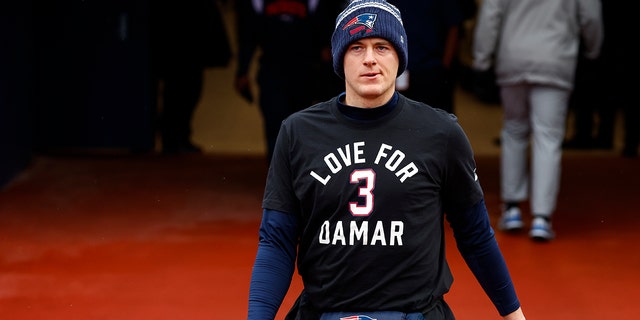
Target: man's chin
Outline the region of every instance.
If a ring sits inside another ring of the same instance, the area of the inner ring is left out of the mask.
[[[385,91],[378,85],[366,85],[362,87],[361,86],[360,95],[365,98],[372,99],[373,99],[380,96],[384,94]]]

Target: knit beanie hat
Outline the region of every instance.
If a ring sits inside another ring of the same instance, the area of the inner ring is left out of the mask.
[[[333,63],[334,72],[339,76],[344,79],[344,68],[343,64],[345,52],[349,45],[355,41],[365,38],[377,37],[385,39],[393,45],[399,58],[399,65],[397,77],[406,69],[408,59],[407,38],[401,17],[400,11],[393,5],[383,0],[353,0],[337,17],[334,31],[331,39]]]

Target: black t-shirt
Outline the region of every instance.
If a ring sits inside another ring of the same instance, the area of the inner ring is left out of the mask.
[[[444,213],[463,212],[484,197],[475,173],[475,163],[469,142],[454,115],[408,99],[400,95],[396,106],[387,114],[375,120],[360,121],[349,118],[339,111],[338,98],[315,105],[291,116],[283,122],[268,177],[263,203],[264,208],[288,213],[300,217],[300,235],[298,253],[298,268],[311,304],[319,310],[379,310],[422,311],[449,290],[452,277],[445,258],[444,235]]]

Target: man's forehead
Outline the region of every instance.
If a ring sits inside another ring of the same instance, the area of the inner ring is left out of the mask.
[[[369,38],[365,38],[359,39],[351,43],[352,45],[355,44],[359,43],[372,42],[375,44],[390,44],[390,41],[387,40],[383,38],[375,37],[371,37]]]

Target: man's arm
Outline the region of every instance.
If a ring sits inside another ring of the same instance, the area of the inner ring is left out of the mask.
[[[497,309],[500,315],[510,320],[515,319],[525,319],[517,316],[521,313],[520,304],[503,256],[495,239],[493,230],[490,225],[488,213],[483,199],[463,212],[447,214],[447,218],[452,227],[458,248],[463,258],[478,281]]]
[[[521,308],[518,308],[517,310],[503,317],[504,320],[526,320],[526,319]]]
[[[249,295],[248,320],[270,320],[274,319],[290,285],[295,267],[298,225],[298,219],[293,215],[273,210],[264,209],[259,234],[259,244],[252,272]]]
[[[252,61],[258,46],[258,31],[260,28],[260,18],[258,14],[254,9],[250,0],[235,0],[236,22],[236,37],[238,44],[237,64],[235,73],[234,88],[248,103],[253,103],[253,99],[251,81],[249,74],[250,65]]]

